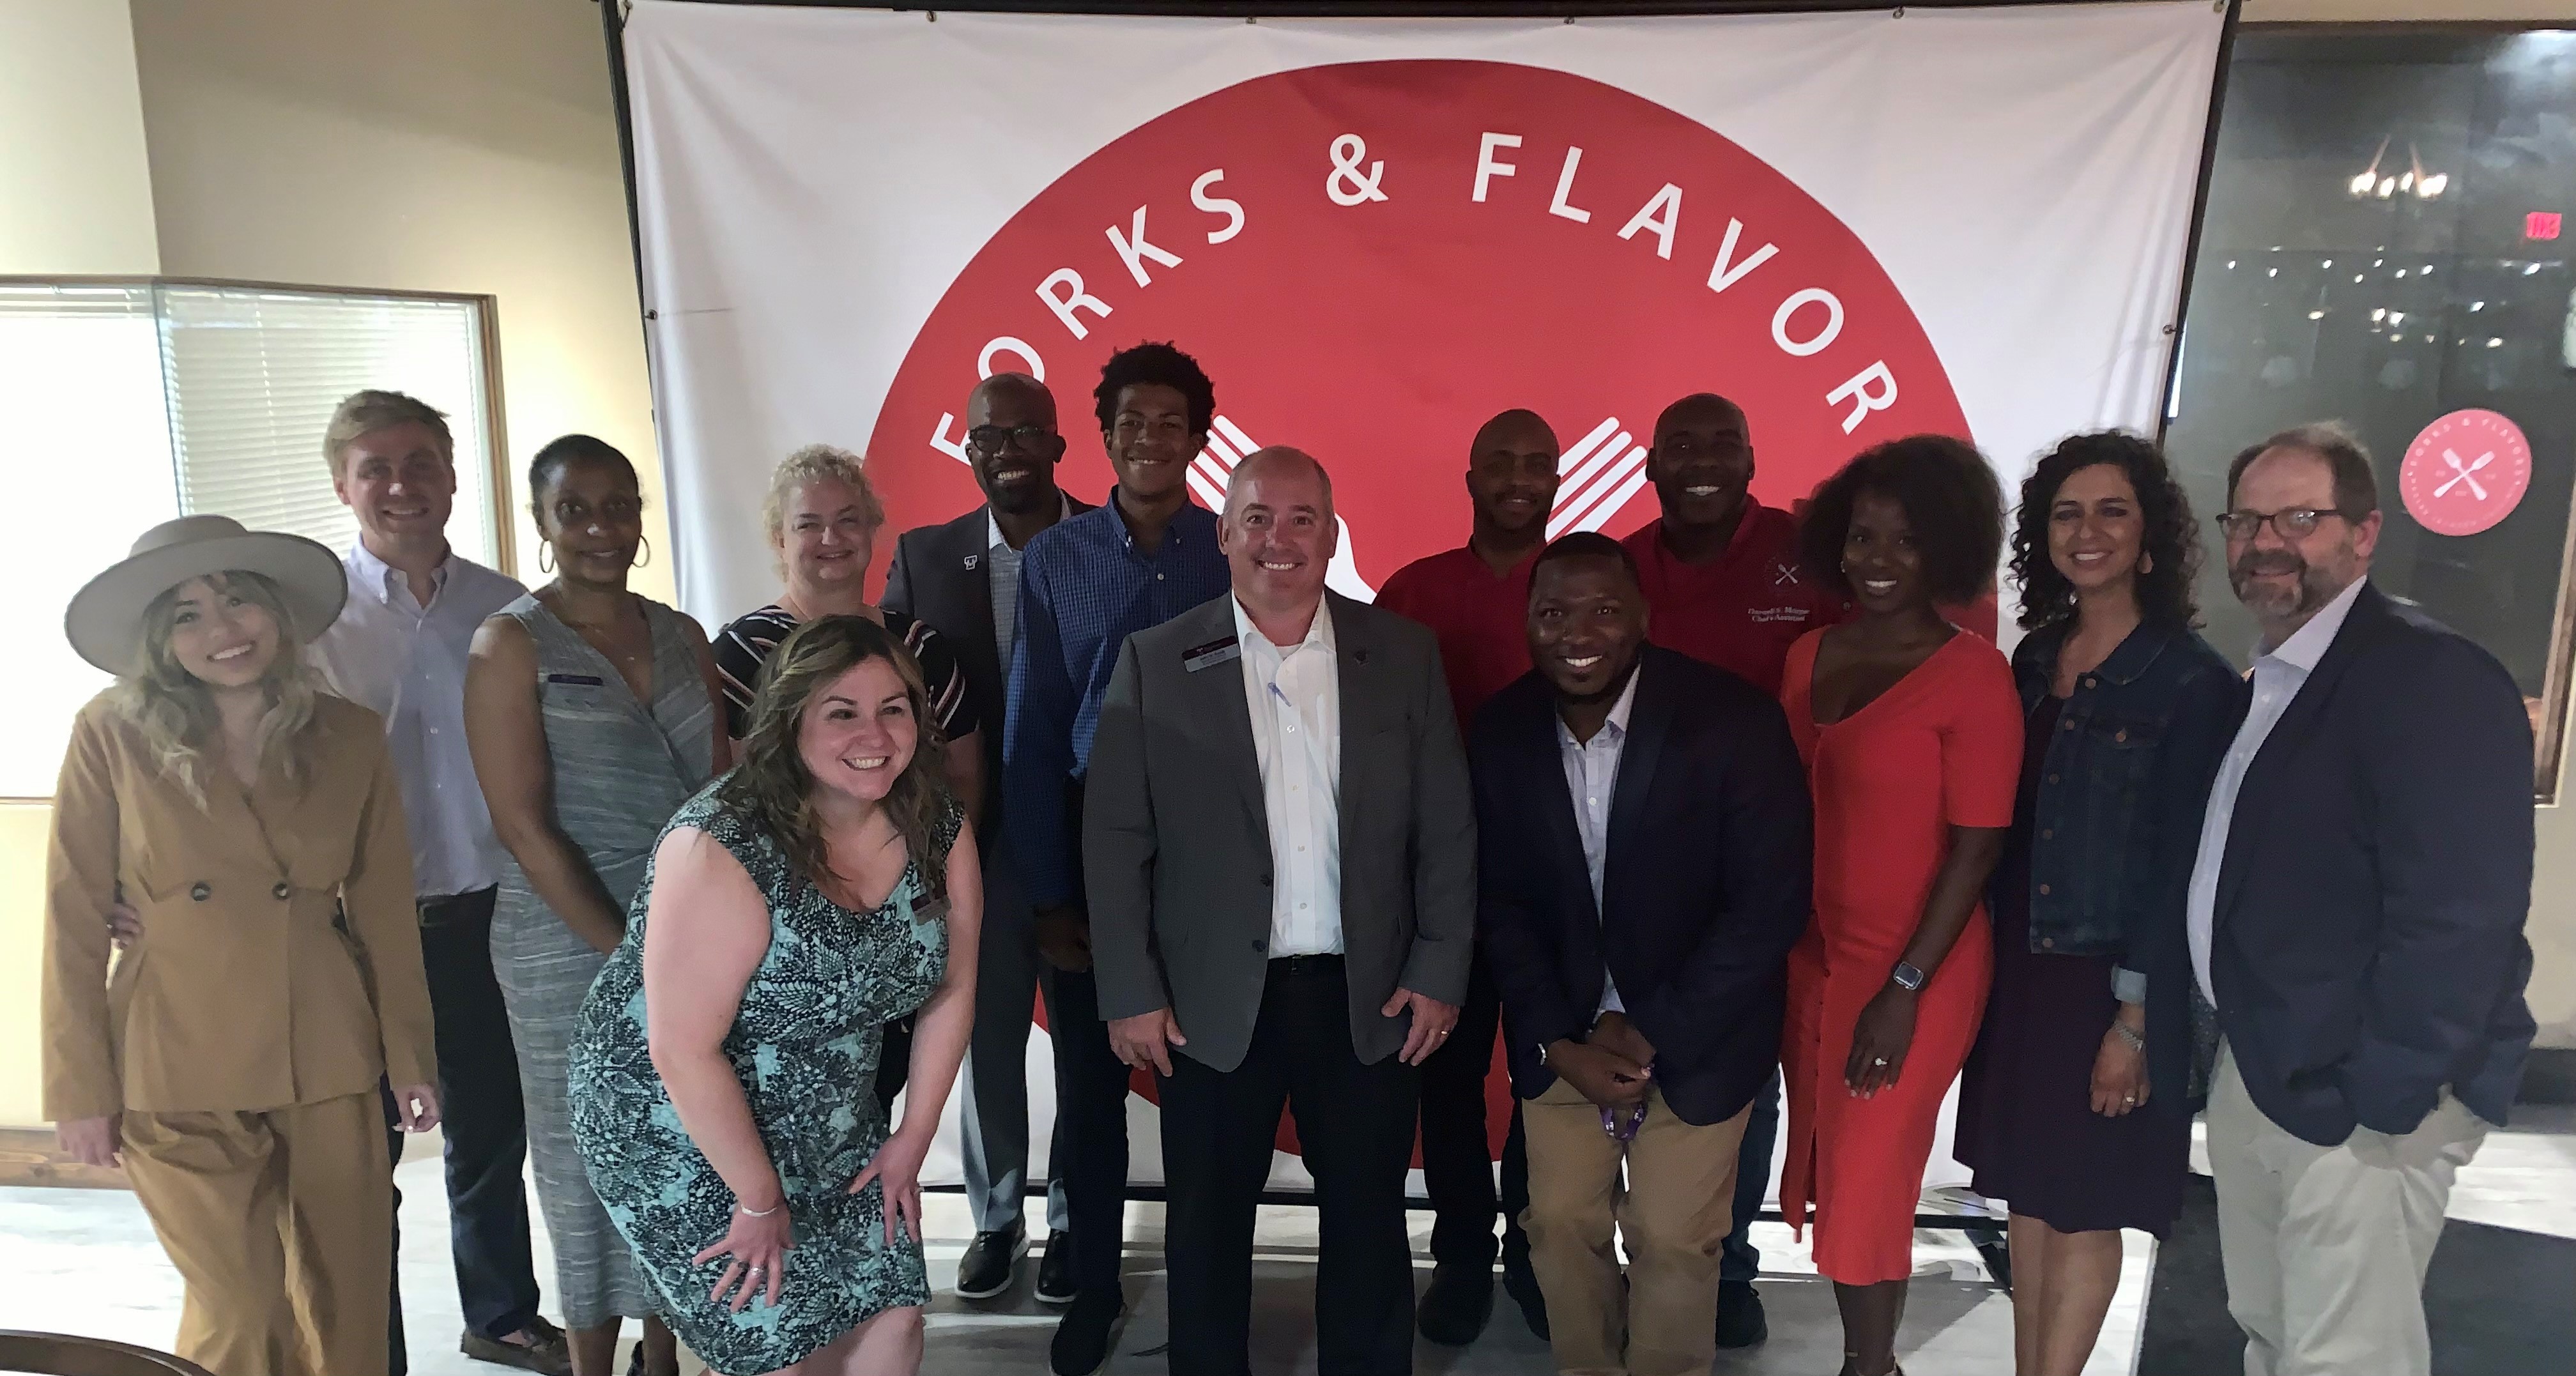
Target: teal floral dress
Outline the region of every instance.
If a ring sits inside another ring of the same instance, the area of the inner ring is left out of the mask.
[[[885,1244],[881,1186],[850,1196],[846,1187],[881,1147],[890,1128],[873,1092],[884,1025],[923,1006],[943,978],[947,953],[946,902],[931,898],[922,877],[924,863],[943,865],[963,815],[952,802],[936,830],[932,856],[915,856],[887,902],[865,913],[840,907],[793,869],[766,829],[718,804],[719,779],[689,800],[667,826],[699,828],[728,849],[764,893],[772,920],[771,944],[744,991],[735,1026],[723,1044],[785,1192],[796,1239],[777,1306],[756,1300],[737,1313],[708,1299],[727,1259],[697,1265],[691,1258],[727,1233],[736,1198],[686,1133],[649,1056],[641,962],[653,878],[649,871],[633,899],[625,935],[591,988],[573,1035],[570,1070],[572,1127],[593,1188],[663,1302],[665,1316],[682,1341],[719,1373],[770,1372],[803,1359],[877,1313],[930,1300],[920,1247],[897,1230],[897,1244]]]

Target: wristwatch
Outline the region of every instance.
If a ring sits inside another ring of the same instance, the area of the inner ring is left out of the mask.
[[[1926,974],[1917,967],[1909,963],[1900,962],[1893,968],[1890,978],[1894,984],[1910,992],[1921,990],[1927,979]]]

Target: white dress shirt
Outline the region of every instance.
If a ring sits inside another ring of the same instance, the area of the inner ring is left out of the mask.
[[[1340,726],[1337,650],[1329,607],[1319,603],[1305,639],[1283,650],[1261,634],[1237,599],[1232,604],[1242,653],[1242,670],[1263,790],[1275,876],[1269,957],[1342,953],[1338,809]]]
[[[483,621],[526,592],[516,580],[451,553],[435,572],[428,607],[415,600],[405,575],[377,558],[360,542],[343,559],[350,592],[340,617],[310,646],[309,657],[333,692],[382,715],[404,805],[413,856],[415,894],[441,898],[492,887],[501,875],[502,856],[470,756],[464,724],[465,680],[471,639]]]
[[[1011,547],[999,526],[997,517],[988,503],[986,507],[988,540],[986,552],[988,591],[999,664],[1006,680],[1010,670],[1016,626],[1017,605],[1023,551]],[[1060,492],[1059,520],[1072,514],[1071,499]],[[1002,727],[1000,722],[989,723],[996,732]]]
[[[1557,725],[1561,756],[1597,911],[1601,909],[1610,813],[1641,665],[1633,668],[1606,721],[1587,742],[1578,742],[1560,716]],[[1599,1012],[1625,1011],[1612,978],[1605,964]]]
[[[2367,579],[2356,579],[2276,649],[2258,650],[2253,667],[2253,692],[2247,715],[2216,776],[2207,808],[2187,900],[2186,926],[2193,969],[2203,995],[2214,1009],[2217,1005],[2211,968],[2217,890],[2232,825],[2232,814],[2247,770],[2338,634]]]

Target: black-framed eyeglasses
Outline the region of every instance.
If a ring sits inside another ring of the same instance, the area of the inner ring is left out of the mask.
[[[1024,453],[1042,453],[1049,443],[1059,439],[1057,433],[1049,427],[1032,424],[1015,427],[984,426],[971,429],[966,437],[969,450],[989,457],[999,455],[1014,444]]]
[[[2233,540],[2251,540],[2267,522],[2284,541],[2301,539],[2313,533],[2326,518],[2343,515],[2334,509],[2292,508],[2266,514],[2243,510],[2228,511],[2214,518],[2224,537]]]

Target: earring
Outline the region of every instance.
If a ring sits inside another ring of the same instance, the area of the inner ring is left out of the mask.
[[[642,550],[642,555],[635,562],[633,567],[640,569],[650,564],[652,552],[649,538],[639,535],[639,544]]]
[[[553,547],[550,541],[541,541],[537,559],[539,571],[549,573],[553,571],[553,565],[552,561]]]

